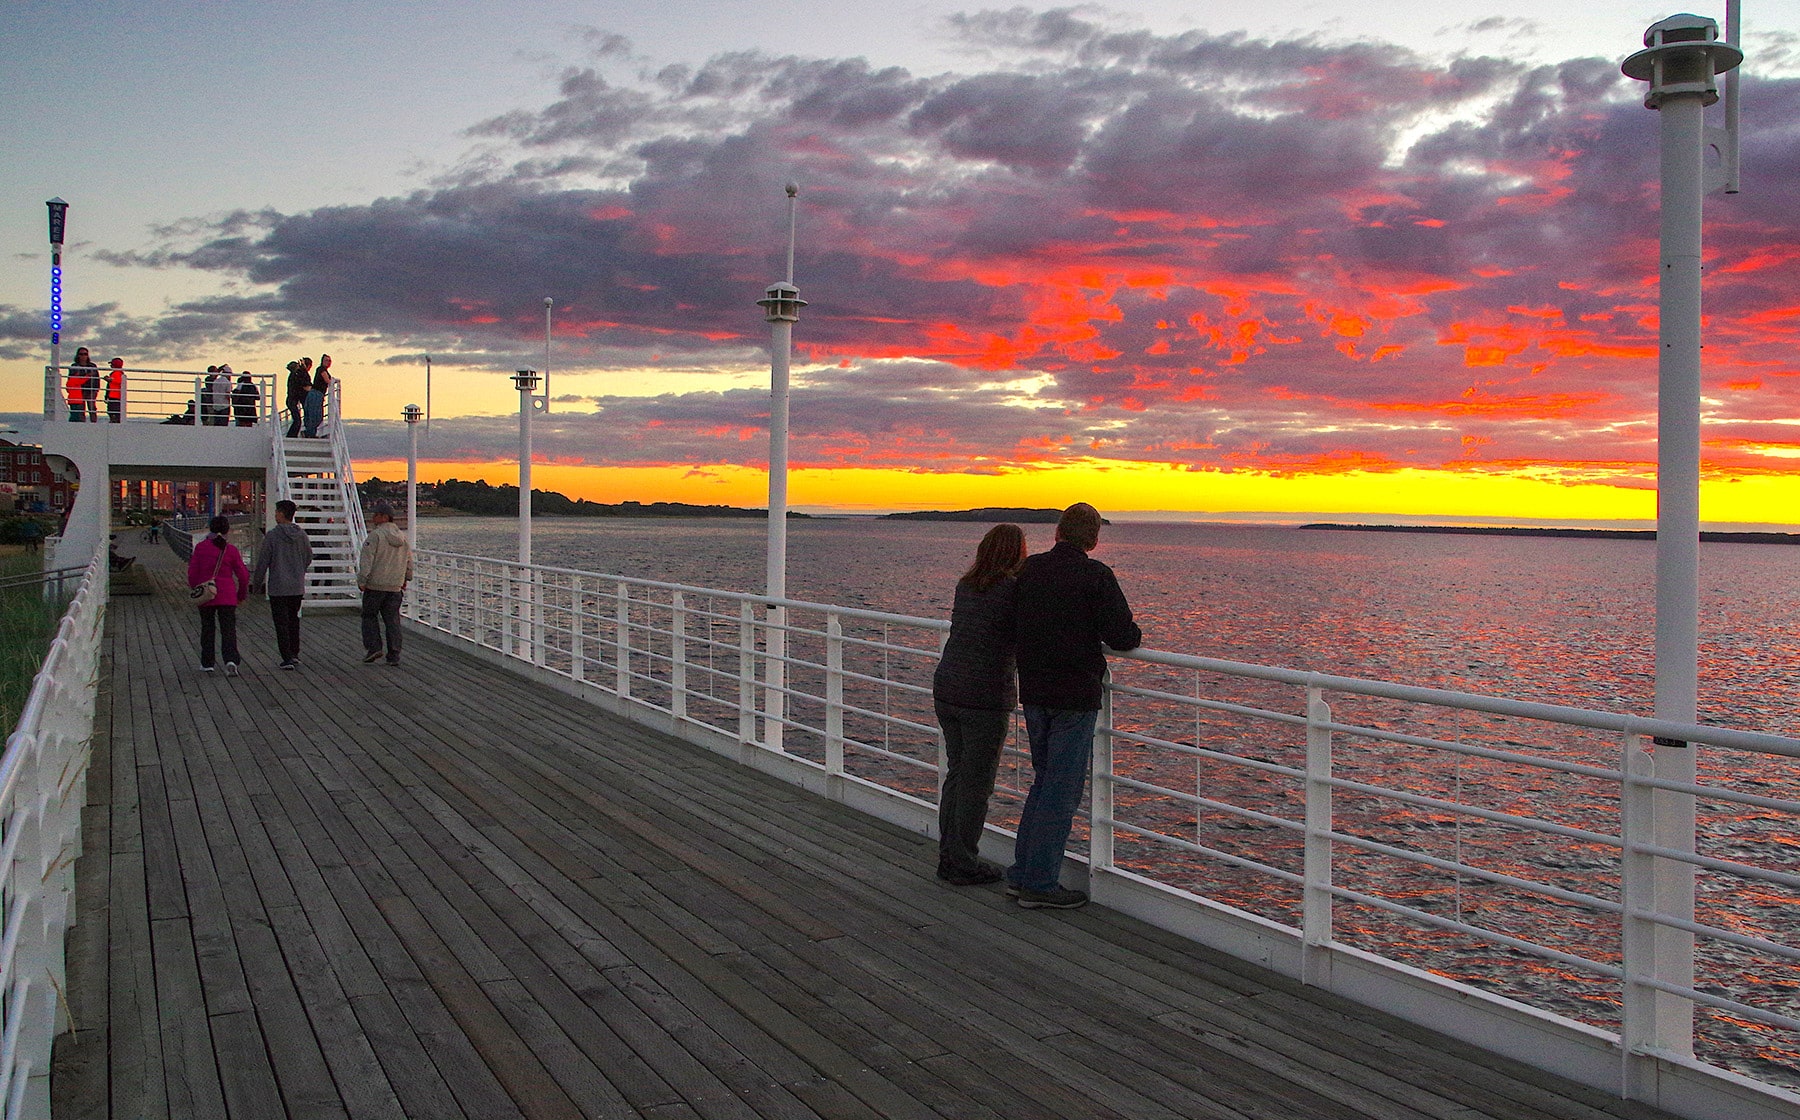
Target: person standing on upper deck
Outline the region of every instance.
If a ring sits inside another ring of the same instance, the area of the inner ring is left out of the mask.
[[[98,385],[99,373],[91,358],[88,347],[79,347],[68,369],[66,384],[70,422],[97,422],[94,392]]]
[[[324,421],[324,412],[326,397],[333,379],[330,369],[331,357],[327,354],[321,356],[320,363],[304,399],[304,424],[302,435],[307,438],[318,437]],[[305,359],[305,365],[310,368],[310,359]]]
[[[266,591],[277,641],[281,670],[295,670],[298,665],[300,646],[300,613],[313,552],[308,534],[294,523],[298,505],[284,498],[275,504],[276,526],[265,535],[252,574],[252,586]]]
[[[1019,573],[1015,595],[1016,658],[1034,776],[1017,828],[1014,862],[1007,872],[1008,890],[1023,908],[1076,908],[1088,902],[1088,893],[1062,887],[1059,880],[1065,846],[1085,785],[1107,666],[1102,645],[1123,652],[1139,647],[1143,637],[1111,568],[1087,555],[1097,546],[1102,520],[1095,507],[1078,502],[1061,513],[1052,550],[1028,557]]]
[[[243,371],[232,390],[232,405],[236,427],[255,427],[260,399],[260,391],[249,371]]]
[[[288,438],[296,438],[301,430],[304,401],[311,387],[311,380],[309,375],[303,371],[301,363],[296,360],[287,363],[288,374],[286,384],[285,405],[290,417],[290,423],[284,434]]]
[[[391,666],[399,665],[401,646],[400,615],[404,590],[413,576],[412,555],[405,535],[393,521],[393,507],[385,501],[375,503],[369,511],[374,527],[369,530],[358,562],[357,583],[363,595],[361,618],[365,663],[372,663],[383,658],[383,629],[386,636],[386,663]]]
[[[122,422],[124,405],[125,375],[123,358],[116,357],[111,359],[106,381],[106,404],[109,422],[116,424]]]

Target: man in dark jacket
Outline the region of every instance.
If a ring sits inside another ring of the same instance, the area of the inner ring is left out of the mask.
[[[1087,893],[1061,887],[1059,879],[1064,849],[1085,784],[1107,667],[1102,644],[1120,652],[1135,649],[1143,638],[1111,568],[1086,555],[1097,545],[1102,518],[1093,506],[1080,502],[1063,511],[1052,550],[1028,557],[1016,580],[1016,651],[1019,679],[1035,776],[1020,818],[1008,890],[1023,908],[1075,908],[1088,902]]]
[[[276,526],[267,533],[260,548],[252,575],[252,588],[266,588],[280,656],[280,669],[297,670],[300,650],[300,614],[307,583],[307,574],[314,557],[308,534],[294,522],[298,507],[292,500],[282,499],[275,504]]]

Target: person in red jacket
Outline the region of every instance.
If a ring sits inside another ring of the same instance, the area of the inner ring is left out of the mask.
[[[125,373],[123,359],[116,357],[111,360],[106,382],[106,404],[109,422],[120,423],[123,417]]]
[[[191,589],[213,579],[218,590],[215,598],[199,608],[201,623],[201,673],[215,672],[215,630],[224,659],[226,676],[238,676],[240,657],[237,639],[237,606],[243,601],[250,584],[249,572],[238,549],[225,539],[231,528],[229,519],[216,515],[209,524],[210,534],[194,546],[188,566],[188,582]]]

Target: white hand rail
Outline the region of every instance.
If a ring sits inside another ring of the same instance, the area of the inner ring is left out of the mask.
[[[0,763],[0,869],[0,912],[5,918],[0,948],[0,1116],[8,1120],[46,1120],[50,1115],[49,1075],[53,1038],[66,1027],[64,935],[74,920],[74,861],[81,852],[81,816],[94,719],[102,626],[107,598],[107,550],[99,549],[61,622]]]

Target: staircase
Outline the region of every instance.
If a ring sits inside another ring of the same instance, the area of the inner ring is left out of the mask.
[[[304,607],[359,606],[362,598],[356,584],[357,563],[366,530],[342,424],[337,423],[340,387],[333,383],[327,405],[330,428],[324,438],[285,438],[277,427],[274,452],[275,500],[290,499],[298,505],[295,521],[309,536],[314,551]]]

